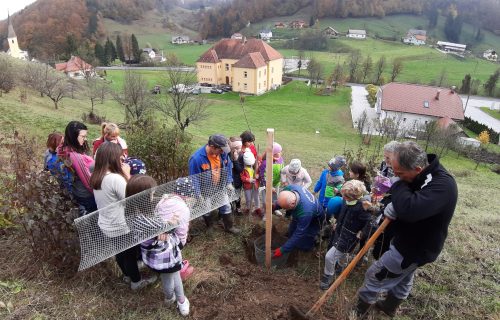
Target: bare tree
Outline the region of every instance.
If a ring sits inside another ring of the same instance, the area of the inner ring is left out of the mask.
[[[102,104],[105,96],[109,89],[107,84],[102,80],[98,78],[94,77],[95,78],[89,78],[85,83],[85,93],[86,97],[90,100],[91,106],[91,112],[93,115],[95,103],[100,100]]]
[[[331,79],[332,79],[332,83],[334,87],[334,89],[335,91],[338,85],[343,85],[345,81],[344,68],[342,65],[339,64],[338,63],[333,71]]]
[[[48,65],[47,64],[31,63],[27,63],[23,72],[21,80],[23,83],[34,90],[38,91],[42,97],[46,96],[53,101],[55,109],[58,109],[59,102],[70,94],[71,90],[67,76],[57,71]]]
[[[443,86],[447,86],[448,82],[448,77],[446,68],[443,68],[441,71],[440,75],[437,77],[436,82],[437,86],[441,87]]]
[[[403,69],[403,64],[401,59],[399,58],[397,58],[393,60],[393,63],[391,75],[391,82],[395,81],[396,77],[400,74]]]
[[[312,82],[316,81],[316,88],[317,88],[319,80],[321,79],[324,70],[322,64],[314,58],[311,58],[308,64],[307,69],[307,70],[309,74],[309,78],[311,81],[311,88],[312,86]]]
[[[14,69],[11,64],[10,60],[7,56],[0,55],[0,97],[2,97],[2,93],[7,93],[15,87],[15,76]]]
[[[374,83],[380,85],[381,83],[382,78],[382,74],[386,64],[386,60],[385,56],[382,56],[378,61],[375,67],[375,72]]]
[[[361,59],[361,54],[359,50],[357,50],[351,55],[351,59],[349,61],[349,82],[356,82],[357,80],[358,70],[360,65]]]
[[[162,84],[165,87],[172,86],[165,95],[160,95],[160,97],[153,102],[155,108],[161,112],[165,118],[173,120],[183,133],[190,124],[204,120],[208,117],[207,108],[210,102],[202,95],[193,94],[194,86],[197,81],[195,71],[181,71],[177,68],[169,68],[164,76],[164,80]]]
[[[369,77],[370,74],[373,68],[373,62],[371,56],[369,55],[363,63],[361,67],[362,75],[362,82],[364,83],[366,78]]]
[[[151,101],[152,103],[151,95],[147,88],[148,83],[141,75],[128,70],[125,73],[124,82],[121,91],[113,92],[114,98],[117,102],[123,106],[125,110],[125,117],[128,122],[132,122],[139,123],[146,120],[146,117],[151,109]]]

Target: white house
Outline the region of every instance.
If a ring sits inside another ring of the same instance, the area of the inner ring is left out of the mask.
[[[487,49],[483,54],[483,58],[487,59],[487,60],[496,62],[498,58],[497,52],[492,49]]]
[[[233,33],[235,34],[231,35],[231,39],[242,40],[243,40],[243,35],[240,33]]]
[[[144,48],[143,51],[144,54],[145,52],[148,56],[150,60],[154,60],[156,57],[156,52],[151,48]]]
[[[187,36],[173,36],[172,39],[172,44],[183,44],[190,43],[190,38]]]
[[[351,38],[364,39],[366,38],[366,32],[365,30],[349,29],[347,34],[346,36]]]
[[[466,48],[466,45],[462,44],[447,42],[442,41],[438,41],[437,44],[438,47],[442,50],[449,52],[454,52],[461,53],[465,52]]]
[[[56,70],[64,73],[71,78],[78,79],[82,79],[95,76],[95,70],[93,66],[87,63],[78,56],[72,56],[67,62],[55,64]]]
[[[260,31],[259,35],[262,40],[267,41],[271,39],[273,35],[271,30],[267,29],[265,29]]]
[[[419,126],[429,122],[446,118],[456,121],[460,121],[464,119],[463,103],[461,99],[454,89],[421,85],[401,83],[393,82],[380,87],[377,96],[377,101],[375,107],[377,113],[380,121],[389,118],[400,123],[400,128],[404,128],[408,130],[416,130]]]
[[[420,45],[425,45],[426,41],[426,30],[412,29],[410,29],[405,37],[402,39],[403,43],[407,44]]]

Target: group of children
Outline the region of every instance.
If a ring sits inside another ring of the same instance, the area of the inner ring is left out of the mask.
[[[328,161],[328,169],[324,170],[314,187],[314,193],[319,194],[319,201],[324,210],[326,220],[332,224],[328,249],[325,258],[324,274],[319,287],[325,291],[331,284],[335,275],[346,265],[347,255],[353,252],[358,243],[362,246],[370,233],[381,221],[382,205],[387,205],[391,198],[387,193],[391,185],[390,152],[384,149],[385,160],[381,167],[381,174],[375,178],[373,191],[364,163],[354,161],[348,165],[349,171],[345,174],[347,165],[345,157],[337,156]],[[103,208],[113,203],[144,192],[154,192],[157,183],[152,177],[145,175],[145,165],[135,162],[136,167],[132,172],[129,165],[123,164],[128,155],[127,143],[119,137],[119,128],[113,124],[103,124],[101,137],[94,142],[93,158],[87,156],[87,129],[82,123],[70,122],[64,135],[55,133],[49,135],[45,160],[46,169],[55,174],[59,173],[58,163],[63,163],[77,173],[74,180],[85,181],[84,186],[96,200],[95,210]],[[136,253],[140,251],[143,263],[160,275],[167,305],[176,305],[182,316],[189,315],[190,304],[184,293],[181,276],[183,266],[182,249],[186,243],[189,226],[190,213],[182,194],[164,194],[154,209],[154,214],[162,219],[165,224],[176,226],[173,230],[143,242],[139,247],[129,249],[117,255],[117,261],[132,289],[139,289],[157,279],[141,279],[138,270]],[[233,182],[236,189],[242,189],[245,197],[245,206],[242,211],[240,201],[236,205],[236,210],[246,214],[252,213],[264,218],[264,210],[258,196],[265,197],[266,175],[266,154],[259,155],[254,145],[255,137],[250,131],[245,131],[238,137],[232,137],[229,142],[231,150],[229,155],[233,163]],[[275,142],[272,149],[273,197],[274,202],[281,186],[296,185],[309,188],[313,181],[299,159],[293,159],[285,167],[281,145]],[[127,209],[120,213],[113,213],[113,217],[99,216],[99,225],[103,233],[110,237],[121,236],[112,232],[127,232],[128,228],[120,228],[115,221],[125,221]],[[388,249],[389,234],[379,247],[376,258]],[[75,184],[62,179],[74,195]],[[115,226],[106,225],[108,219]],[[115,231],[110,227],[119,227]],[[345,181],[345,175],[350,179]]]
[[[323,230],[329,239],[328,250],[326,254],[324,272],[320,284],[321,289],[326,290],[331,284],[336,274],[340,273],[346,266],[348,255],[353,252],[358,245],[360,249],[364,246],[368,237],[375,231],[383,218],[383,209],[390,201],[390,196],[388,192],[394,180],[390,163],[391,155],[391,149],[397,142],[389,142],[384,149],[384,160],[381,165],[380,170],[374,179],[374,186],[373,190],[366,166],[361,161],[354,161],[348,164],[344,156],[337,156],[328,161],[328,169],[324,170],[314,187],[314,193],[318,195],[318,199],[324,210],[325,219],[328,223]],[[245,208],[241,211],[248,214],[254,205],[254,214],[262,216],[265,208],[260,206],[259,192],[265,185],[265,172],[266,166],[265,153],[260,158],[255,151],[254,142],[254,136],[249,132],[245,132],[239,137],[230,138],[231,156],[234,164],[233,173],[236,188],[243,187],[245,198]],[[311,179],[307,171],[302,167],[299,159],[292,159],[288,165],[284,166],[284,161],[281,155],[283,149],[276,141],[273,145],[273,183],[273,202],[275,202],[280,186],[293,185],[305,186],[307,189],[311,184]],[[389,228],[385,233],[376,243],[373,255],[377,260],[389,247],[391,233]],[[265,189],[260,196],[265,200]],[[345,181],[345,175],[349,180]]]
[[[119,137],[119,127],[114,123],[104,123],[102,127],[102,136],[93,142],[93,157],[89,156],[89,146],[87,142],[88,128],[81,122],[73,121],[67,125],[64,135],[56,132],[49,135],[47,142],[47,149],[44,160],[44,168],[58,179],[62,188],[67,190],[72,200],[81,207],[82,215],[98,210],[98,226],[103,235],[113,240],[131,233],[130,219],[137,219],[131,216],[128,200],[125,207],[112,205],[122,200],[142,192],[152,192],[157,184],[152,177],[145,175],[146,171],[144,163],[136,158],[128,157],[128,148],[125,140]],[[176,226],[171,230],[117,254],[115,258],[124,275],[123,280],[135,291],[155,282],[157,277],[142,278],[138,268],[142,263],[160,275],[165,296],[165,303],[169,306],[175,305],[183,317],[189,315],[190,304],[184,293],[181,274],[186,276],[193,272],[187,261],[183,260],[181,251],[186,243],[189,227],[190,211],[181,195],[174,194],[165,194],[155,206],[152,215],[158,216],[163,221],[163,225]]]

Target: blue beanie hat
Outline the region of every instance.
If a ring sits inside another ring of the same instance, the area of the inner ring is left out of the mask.
[[[340,212],[342,205],[343,201],[342,197],[337,196],[332,198],[331,198],[328,203],[326,213],[327,217],[333,217],[331,216],[337,217]]]
[[[127,157],[124,162],[126,163],[130,166],[131,170],[130,171],[130,175],[142,174],[146,174],[146,168],[145,163],[141,160],[137,158],[133,157]]]

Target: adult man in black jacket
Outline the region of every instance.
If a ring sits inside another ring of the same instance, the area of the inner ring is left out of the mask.
[[[436,155],[427,155],[415,142],[405,142],[397,146],[392,164],[394,172],[401,180],[392,187],[392,203],[386,207],[384,214],[393,220],[395,232],[390,248],[378,261],[374,262],[366,272],[364,284],[358,291],[358,302],[356,310],[359,317],[364,317],[371,305],[375,303],[380,292],[387,291],[386,299],[376,303],[377,308],[390,316],[394,316],[399,305],[411,292],[415,270],[419,267],[436,260],[441,251],[448,232],[448,227],[455,209],[458,193],[455,180],[440,164]]]

